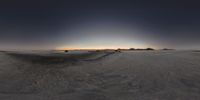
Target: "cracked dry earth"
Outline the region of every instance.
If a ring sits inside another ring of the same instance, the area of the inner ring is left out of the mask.
[[[0,52],[0,100],[200,100],[200,52],[186,51],[125,51],[120,53],[91,54],[70,56],[62,54],[56,55],[47,55],[33,54],[11,53]]]

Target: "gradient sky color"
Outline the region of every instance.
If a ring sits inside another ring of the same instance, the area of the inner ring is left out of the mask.
[[[148,0],[100,0],[102,1],[94,0],[90,1],[86,0],[75,0],[71,1],[67,0],[10,0],[6,1],[0,1],[0,49],[76,49],[87,49],[132,48],[145,48],[149,47],[158,48],[193,49],[200,49],[200,27],[200,8],[198,0],[187,0]]]

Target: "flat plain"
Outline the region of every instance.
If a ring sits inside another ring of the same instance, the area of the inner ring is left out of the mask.
[[[45,52],[0,52],[0,100],[200,100],[200,52],[194,51],[175,51],[177,50],[161,51],[158,50],[154,51],[133,51],[111,52],[94,52],[75,54]]]

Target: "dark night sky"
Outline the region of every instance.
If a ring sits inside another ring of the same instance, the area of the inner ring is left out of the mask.
[[[200,27],[200,9],[199,2],[190,0],[186,1],[182,0],[181,1],[173,0],[174,1],[166,0],[134,0],[128,1],[124,0],[120,1],[108,1],[110,0],[102,1],[88,1],[84,0],[80,1],[72,0],[74,1],[64,0],[27,0],[25,1],[15,0],[0,1],[0,49],[51,49],[74,48],[127,48],[131,47],[138,48],[144,48],[148,47],[161,48],[168,47],[166,48],[187,49],[200,49]]]

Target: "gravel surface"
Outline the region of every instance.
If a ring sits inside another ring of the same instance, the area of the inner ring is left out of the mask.
[[[200,52],[188,51],[126,51],[119,53],[90,53],[77,55],[55,54],[47,56],[41,55],[36,53],[32,54],[12,53],[0,52],[0,100],[200,100]]]

